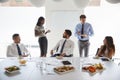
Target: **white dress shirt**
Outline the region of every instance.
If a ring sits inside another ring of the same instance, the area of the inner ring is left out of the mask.
[[[19,56],[17,48],[16,44],[17,46],[17,44],[14,43],[10,44],[12,45],[8,45],[7,50],[7,57],[18,57]],[[26,53],[28,53],[28,51],[23,44],[18,44],[19,46],[21,51],[22,55]]]
[[[64,54],[68,56],[72,54],[73,54],[74,46],[74,42],[72,40],[68,39],[66,39],[66,43],[65,44],[63,49],[63,53],[66,53]],[[54,51],[57,50],[56,54],[57,53],[60,54],[60,51],[65,40],[65,39],[63,39],[59,41],[53,49]]]

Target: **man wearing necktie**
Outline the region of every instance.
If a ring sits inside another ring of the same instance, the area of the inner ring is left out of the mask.
[[[70,38],[70,37],[72,34],[72,32],[71,31],[66,29],[64,33],[63,34],[63,39],[60,40],[57,44],[51,51],[51,56],[54,57],[59,56],[68,57],[72,57],[73,55],[74,43]],[[54,52],[55,50],[55,54]]]
[[[25,53],[28,53],[28,51],[24,45],[20,43],[20,38],[19,34],[13,34],[12,39],[13,37],[13,43],[7,47],[7,57],[19,57],[17,56],[27,57],[29,55]]]
[[[78,40],[78,44],[80,57],[83,57],[83,50],[84,52],[84,57],[88,57],[89,47],[90,43],[89,42],[89,37],[93,35],[94,33],[93,29],[91,25],[91,24],[86,22],[86,17],[83,13],[81,16],[80,14],[80,23],[77,24],[75,28],[75,36],[76,36]]]
[[[21,50],[18,44],[16,44],[18,53],[19,56],[22,56]]]

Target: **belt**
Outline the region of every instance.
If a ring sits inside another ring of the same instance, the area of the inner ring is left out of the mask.
[[[90,40],[80,40],[78,41],[84,42],[88,42]]]

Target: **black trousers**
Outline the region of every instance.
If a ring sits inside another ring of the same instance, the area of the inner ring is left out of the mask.
[[[47,53],[48,41],[46,37],[40,37],[38,41],[39,43],[41,54],[41,56],[48,54]]]

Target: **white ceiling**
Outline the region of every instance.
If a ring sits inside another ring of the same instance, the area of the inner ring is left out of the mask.
[[[43,2],[44,4],[45,0],[0,0],[0,6],[34,6],[38,7],[43,6]],[[90,1],[88,5],[89,6],[100,6],[101,0],[72,0],[75,2],[79,2],[77,1],[84,3],[86,1]],[[120,0],[105,0],[108,2],[112,4],[115,4],[120,3]],[[53,2],[53,1],[57,3],[60,2],[65,2],[67,1],[65,0],[49,0]],[[78,5],[78,3],[75,4]],[[67,4],[68,3],[66,3],[66,4]]]
[[[0,6],[32,6],[31,2],[28,0],[8,0],[7,2],[1,3],[0,2]],[[0,0],[0,1],[4,1],[2,0]]]
[[[43,5],[39,5],[40,1],[42,4],[44,0],[0,0],[1,4],[0,2],[0,6],[36,6],[39,7]],[[102,0],[90,0],[89,6],[100,6],[100,1]],[[64,2],[64,0],[53,0],[55,2],[62,2],[60,1]],[[82,2],[89,1],[87,0],[82,0],[84,1],[81,0]],[[78,1],[79,1],[79,0],[75,0]],[[31,4],[31,2],[32,2],[32,3]],[[34,5],[34,4],[35,4],[36,5]],[[51,0],[51,1],[52,1],[52,0]]]

